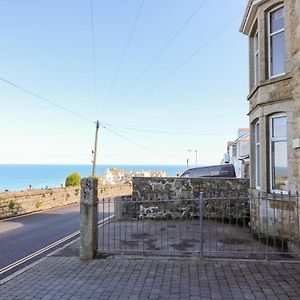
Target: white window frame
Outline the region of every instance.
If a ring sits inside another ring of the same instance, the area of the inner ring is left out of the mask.
[[[259,42],[258,29],[257,29],[253,37],[253,43],[254,61],[254,84],[257,86],[260,80],[260,72],[259,55]],[[256,48],[257,45],[257,50]]]
[[[259,167],[261,164],[261,153],[260,148],[261,150],[260,141],[260,124],[258,120],[255,124],[255,178],[256,188],[259,189],[260,189],[261,177],[260,172],[260,168],[258,168],[258,160],[259,162]],[[259,132],[259,138],[258,140],[258,136],[257,132]],[[258,179],[259,177],[259,181]]]
[[[270,190],[273,194],[273,192],[278,193],[288,194],[288,191],[273,189],[273,170],[272,151],[272,142],[279,142],[286,141],[287,143],[287,133],[285,137],[272,138],[273,124],[273,119],[274,119],[282,117],[288,118],[287,117],[286,113],[276,113],[278,114],[274,114],[269,117],[269,152],[270,174],[269,172],[270,178]]]
[[[232,157],[237,157],[237,146],[238,145],[234,144],[232,146]]]
[[[279,5],[281,6],[277,6],[273,9],[268,12],[268,62],[269,78],[272,79],[286,74],[286,72],[274,75],[271,75],[272,64],[271,59],[271,37],[282,32],[285,32],[285,25],[284,28],[272,33],[271,32],[271,13],[282,8],[284,9],[284,5]],[[284,16],[284,22],[285,20],[285,14]]]

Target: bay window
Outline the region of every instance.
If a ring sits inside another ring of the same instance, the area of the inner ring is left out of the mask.
[[[259,51],[258,36],[258,32],[257,30],[254,36],[254,81],[256,86],[258,84],[260,79],[259,70]]]
[[[285,73],[285,32],[284,11],[284,7],[282,6],[271,11],[270,10],[269,17],[269,74],[270,78],[282,75]]]
[[[270,117],[270,124],[269,122],[270,132],[269,134],[270,138],[270,185],[271,191],[288,191],[288,176],[287,153],[287,131],[286,114],[277,114]]]
[[[260,186],[260,134],[259,130],[260,130],[259,126],[259,122],[258,121],[255,125],[255,169],[256,187],[259,188]]]

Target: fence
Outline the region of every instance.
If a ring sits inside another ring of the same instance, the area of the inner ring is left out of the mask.
[[[209,197],[200,192],[200,198],[194,199],[145,200],[134,200],[130,197],[124,197],[99,201],[99,209],[103,215],[114,214],[114,220],[99,229],[99,251],[113,253],[140,253],[177,255],[198,254],[204,256],[242,258],[280,258],[284,257],[297,258],[300,238],[299,231],[299,210],[290,210],[288,218],[284,218],[285,222],[277,218],[280,214],[268,199],[263,199],[264,195],[260,194],[258,200],[256,196],[243,194],[232,197]],[[298,195],[293,197],[289,195],[288,204],[284,203],[284,207],[298,208]],[[285,231],[269,230],[271,223],[274,229],[279,224]],[[276,200],[275,195],[272,201],[281,203],[282,199]],[[280,234],[286,231],[286,227],[291,234]]]
[[[249,197],[250,197],[251,208],[250,212],[251,218],[251,226],[257,238],[264,240],[266,244],[276,245],[283,253],[286,248],[292,251],[296,251],[300,249],[300,229],[299,198],[299,194],[297,191],[293,196],[291,192],[284,194],[282,191],[279,195],[275,193],[271,194],[265,193],[258,191],[250,191]]]

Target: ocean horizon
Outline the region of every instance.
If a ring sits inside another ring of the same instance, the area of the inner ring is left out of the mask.
[[[92,171],[92,165],[71,165],[57,164],[53,165],[47,164],[0,164],[0,193],[6,190],[11,191],[20,191],[28,189],[30,185],[33,188],[41,188],[50,187],[48,188],[60,187],[64,182],[67,176],[74,172],[78,172],[83,177],[87,177],[91,175]],[[186,170],[186,166],[181,165],[97,165],[96,174],[100,175],[104,173],[106,169],[116,168],[127,171],[155,170],[166,171],[167,176],[174,177],[178,172],[182,172]]]

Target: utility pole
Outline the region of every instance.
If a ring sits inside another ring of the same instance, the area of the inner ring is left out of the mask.
[[[195,165],[197,168],[197,160],[198,160],[197,156],[198,152],[196,148],[196,150],[192,150],[190,149],[186,151],[191,152],[195,152]]]
[[[96,176],[96,161],[97,151],[98,135],[99,125],[99,121],[97,121],[96,124],[95,141],[94,149],[93,154],[93,167],[92,176]]]

